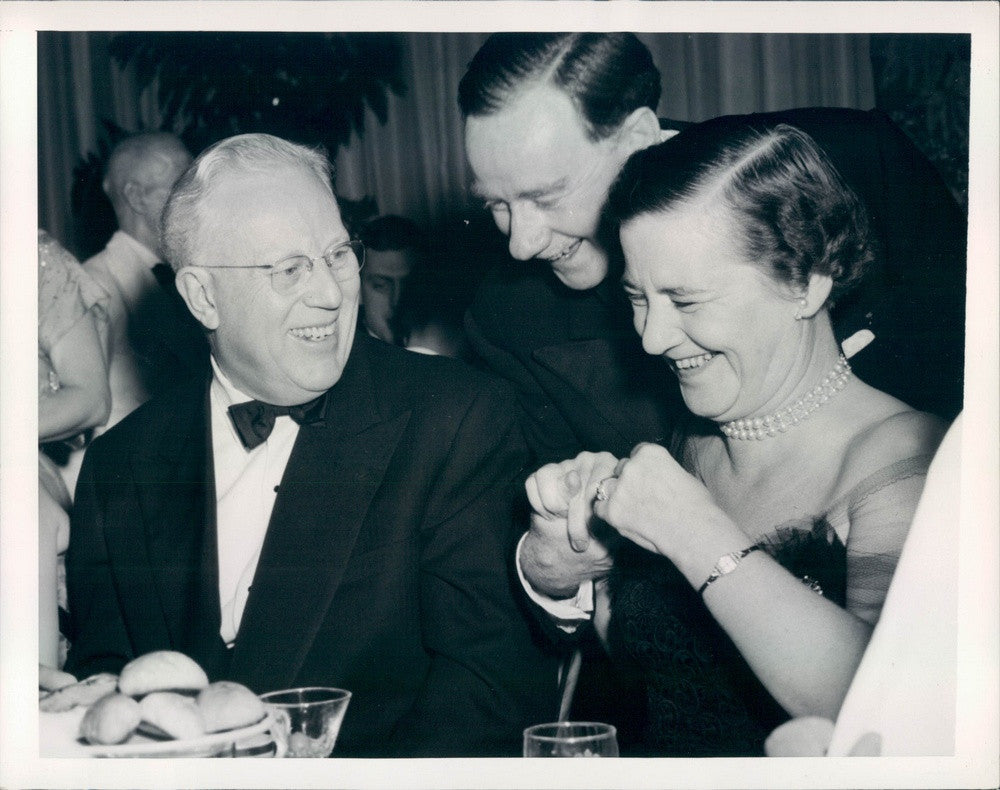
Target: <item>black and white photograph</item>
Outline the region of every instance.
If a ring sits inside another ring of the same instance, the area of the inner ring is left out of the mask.
[[[672,2],[668,0],[52,2],[0,5],[0,429],[0,787],[230,788],[995,787],[1000,780],[1000,481],[998,8],[993,2]]]

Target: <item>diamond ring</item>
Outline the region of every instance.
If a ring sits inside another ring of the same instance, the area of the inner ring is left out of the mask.
[[[607,501],[609,497],[608,493],[605,488],[605,483],[610,480],[615,479],[614,476],[610,476],[601,480],[596,487],[595,496],[595,501]]]

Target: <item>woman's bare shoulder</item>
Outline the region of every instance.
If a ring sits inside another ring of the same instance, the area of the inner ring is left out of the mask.
[[[859,472],[871,472],[899,461],[925,455],[932,455],[937,449],[947,429],[947,423],[934,415],[913,409],[895,400],[899,407],[877,415],[861,426],[847,445],[844,461],[844,469],[853,471],[852,477]]]

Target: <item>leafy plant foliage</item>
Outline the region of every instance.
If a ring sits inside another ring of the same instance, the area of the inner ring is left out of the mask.
[[[325,145],[331,152],[349,141],[352,132],[362,134],[366,105],[383,124],[387,118],[387,91],[403,95],[406,88],[400,75],[401,43],[394,34],[160,32],[122,33],[112,40],[109,51],[122,67],[133,66],[140,85],[144,87],[156,80],[158,104],[163,116],[163,127],[178,130],[195,152],[218,139],[245,132],[266,132],[305,143]]]
[[[402,41],[396,33],[127,32],[115,35],[108,48],[121,69],[132,69],[139,89],[155,88],[162,129],[176,132],[195,155],[212,143],[237,133],[264,132],[309,145],[322,146],[332,155],[354,135],[363,135],[366,108],[382,123],[387,121],[389,92],[405,96],[406,86],[401,75]],[[113,212],[101,186],[107,158],[115,143],[130,132],[109,120],[102,120],[106,138],[75,167],[71,201],[77,228],[77,246],[84,257],[98,251],[116,227]],[[357,206],[361,213],[374,211],[369,205]]]

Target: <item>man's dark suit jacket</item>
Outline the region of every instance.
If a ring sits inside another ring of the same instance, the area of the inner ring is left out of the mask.
[[[764,126],[787,122],[804,130],[825,150],[844,177],[867,204],[883,252],[869,279],[832,311],[835,334],[840,342],[862,328],[874,332],[875,340],[850,361],[859,378],[918,408],[952,418],[961,407],[964,363],[964,323],[966,223],[962,213],[932,165],[882,112],[831,108],[808,108],[743,116]],[[583,449],[626,455],[637,442],[668,438],[683,407],[674,378],[659,359],[648,358],[632,325],[631,311],[614,276],[589,291],[574,291],[561,284],[543,262],[512,263],[488,274],[466,318],[472,345],[490,368],[515,383],[526,413],[526,434],[539,463],[571,457]],[[663,122],[664,128],[678,128],[687,124]]]
[[[514,512],[527,458],[512,399],[503,384],[454,361],[412,354],[359,334],[342,377],[329,393],[326,426],[302,426],[282,480],[235,646],[228,651],[219,636],[220,614],[207,376],[148,402],[89,447],[77,489],[68,560],[68,589],[75,630],[67,668],[79,676],[119,669],[132,657],[157,649],[181,650],[205,666],[211,679],[235,679],[257,692],[307,685],[334,685],[354,692],[336,749],[339,756],[473,756],[519,754],[522,727],[555,715],[555,663],[537,649],[511,583],[510,557],[518,526]]]

